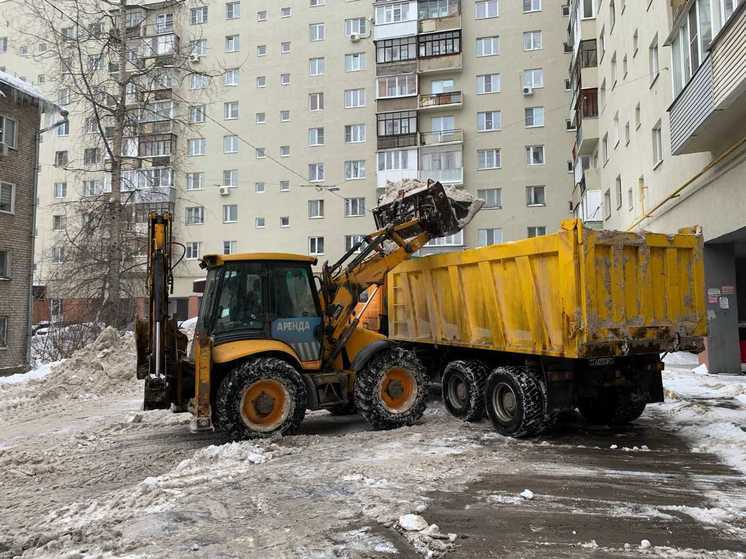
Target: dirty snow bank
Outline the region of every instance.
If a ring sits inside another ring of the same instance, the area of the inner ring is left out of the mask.
[[[57,362],[53,363],[47,363],[39,366],[25,373],[20,373],[4,377],[0,377],[0,385],[12,385],[23,384],[35,380],[39,380],[43,379],[49,375],[51,365],[59,363]]]
[[[746,430],[744,430],[744,417],[746,417],[746,375],[717,375],[703,374],[695,361],[686,363],[686,357],[674,353],[663,374],[664,389],[667,402],[658,408],[666,417],[677,431],[690,441],[695,452],[710,452],[716,454],[727,464],[746,473]]]

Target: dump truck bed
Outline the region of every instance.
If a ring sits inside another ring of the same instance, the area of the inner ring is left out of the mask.
[[[388,275],[387,292],[390,339],[442,346],[454,346],[553,357],[576,358],[608,357],[676,350],[701,351],[706,328],[702,237],[688,229],[674,235],[588,230],[578,220],[566,220],[557,233],[509,243],[412,259],[399,265]]]

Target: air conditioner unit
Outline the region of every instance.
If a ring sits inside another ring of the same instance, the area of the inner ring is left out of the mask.
[[[354,42],[359,42],[361,38],[360,34],[358,33],[351,33],[350,38],[351,41]]]
[[[9,152],[9,149],[7,145],[3,143],[0,143],[0,156],[7,156]]]
[[[523,95],[526,96],[532,96],[534,92],[533,93],[533,88],[528,86],[523,86],[522,91]]]
[[[227,196],[230,194],[231,188],[230,186],[220,186],[219,188],[219,192],[221,196]]]

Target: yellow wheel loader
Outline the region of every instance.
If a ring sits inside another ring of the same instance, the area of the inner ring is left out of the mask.
[[[386,335],[361,328],[354,310],[363,291],[383,284],[387,273],[434,238],[454,234],[465,226],[482,205],[459,192],[448,193],[439,182],[412,185],[373,210],[377,231],[366,236],[333,265],[325,263],[318,278],[311,271],[317,259],[302,254],[262,253],[204,256],[200,265],[208,271],[206,279],[195,283],[195,291],[204,293],[191,351],[187,354],[187,338],[168,315],[168,295],[172,287],[172,216],[151,213],[148,276],[150,303],[148,319],[137,323],[138,377],[145,380],[144,409],[165,408],[192,412],[194,430],[220,429],[238,439],[291,433],[299,426],[307,410],[326,409],[338,414],[356,411],[375,429],[388,429],[413,424],[424,412],[427,374],[415,353],[387,339]]]

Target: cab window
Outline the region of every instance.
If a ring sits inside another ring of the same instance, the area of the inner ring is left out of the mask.
[[[213,331],[217,334],[238,330],[260,330],[264,328],[266,323],[266,305],[264,285],[264,268],[260,263],[232,262],[224,266],[220,296],[216,307],[214,327]]]
[[[280,264],[273,268],[273,279],[272,286],[275,316],[279,318],[304,317],[320,316],[320,312],[317,308],[312,285],[310,272],[306,266]]]

